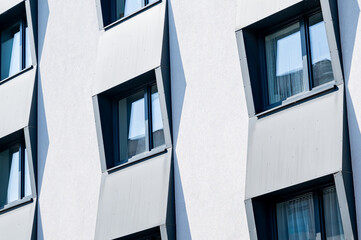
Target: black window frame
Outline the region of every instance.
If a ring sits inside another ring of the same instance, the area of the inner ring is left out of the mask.
[[[104,29],[106,29],[110,28],[115,25],[140,13],[154,5],[158,4],[158,3],[164,1],[162,0],[156,0],[155,2],[151,3],[150,4],[150,0],[141,0],[145,3],[144,7],[142,7],[133,12],[126,16],[119,18],[116,17],[116,0],[98,0],[100,1],[103,24]]]
[[[22,65],[20,70],[18,72],[8,76],[2,79],[0,78],[0,84],[2,81],[6,81],[6,80],[15,76],[23,71],[28,68],[31,68],[32,64],[32,63],[27,68],[26,63],[26,57],[27,59],[26,52],[27,52],[26,45],[26,28],[28,25],[27,21],[26,16],[27,15],[23,14],[19,17],[17,17],[12,20],[5,23],[0,26],[0,55],[1,57],[1,40],[3,32],[4,31],[8,28],[15,24],[19,23],[20,25],[20,35],[22,47],[21,50],[21,57],[22,57],[21,61]],[[0,66],[2,64],[1,59],[0,57]],[[1,77],[1,67],[0,69],[0,75]],[[30,41],[30,35],[29,37],[28,35],[29,39]],[[27,33],[30,34],[30,33],[31,32]]]
[[[287,20],[275,25],[258,35],[258,40],[260,48],[260,57],[259,55],[261,69],[262,105],[262,111],[267,111],[281,105],[286,102],[291,101],[299,96],[305,95],[305,93],[310,92],[314,89],[324,85],[314,86],[312,66],[311,45],[310,41],[309,26],[309,18],[317,14],[322,14],[321,8],[319,7],[297,15]],[[295,95],[293,95],[283,100],[281,100],[272,104],[269,104],[269,96],[268,89],[269,81],[267,75],[267,65],[265,45],[265,37],[280,30],[289,26],[296,23],[299,23],[300,27],[301,40],[302,56],[307,56],[306,72],[303,66],[302,70],[307,73],[307,76],[303,76],[303,85],[307,87],[307,89]],[[335,82],[335,78],[329,82],[325,83],[326,84]]]
[[[5,210],[8,208],[10,208],[14,205],[16,205],[29,198],[33,197],[30,195],[25,196],[25,162],[26,146],[24,136],[21,132],[21,134],[15,134],[18,135],[18,136],[9,141],[5,141],[7,142],[1,144],[0,147],[0,152],[7,150],[16,145],[20,146],[19,147],[19,158],[20,174],[20,178],[21,178],[19,182],[20,186],[19,187],[20,192],[19,193],[20,198],[12,202],[10,202],[3,206],[0,205],[0,211]]]
[[[115,134],[113,135],[114,151],[114,166],[117,166],[136,161],[140,157],[149,154],[152,150],[165,149],[166,143],[160,146],[154,147],[153,141],[152,120],[152,111],[151,92],[151,88],[154,86],[158,87],[155,81],[154,82],[146,83],[133,88],[124,94],[118,95],[113,98],[112,108],[113,110],[113,130]],[[130,158],[125,159],[121,160],[119,155],[120,151],[119,146],[119,137],[120,139],[119,130],[119,101],[132,95],[143,90],[144,95],[145,111],[145,151],[141,153],[135,155]],[[164,128],[164,123],[162,123],[162,124]]]

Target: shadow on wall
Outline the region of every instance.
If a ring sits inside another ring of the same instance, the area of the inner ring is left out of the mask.
[[[49,15],[49,11],[48,0],[38,0],[38,69],[39,67],[38,74],[38,127],[37,125],[38,133],[38,148],[37,171],[37,184],[38,198],[40,201],[41,195],[42,183],[48,151],[49,145],[49,140],[47,123],[45,109],[42,82],[40,67],[41,68],[42,51],[46,35]],[[39,202],[38,201],[37,218],[38,216],[37,225],[37,239],[40,240],[44,239],[42,224],[41,209]]]
[[[177,154],[177,147],[178,137],[186,88],[186,82],[178,39],[171,1],[168,2],[169,26],[169,40],[171,61],[170,61],[172,94],[172,115],[174,158],[174,182],[175,188],[176,222],[176,235],[177,239],[185,239],[189,240],[192,239],[189,225],[187,212],[182,183],[181,176]]]
[[[346,96],[347,112],[351,150],[351,157],[353,172],[353,176],[361,176],[361,148],[358,146],[361,141],[361,134],[355,110],[355,105],[351,96],[349,87],[352,65],[352,61],[355,60],[354,55],[355,43],[360,11],[358,0],[344,0],[339,2],[339,10],[340,30],[342,50],[343,69],[344,69],[345,86]],[[358,202],[361,198],[361,183],[354,178],[354,191],[356,199],[356,210],[357,222],[361,224],[361,207]],[[352,81],[360,81],[358,79],[353,78]],[[359,68],[355,64],[354,68]],[[359,230],[359,238],[361,238],[360,234]],[[358,228],[360,228],[359,224]]]

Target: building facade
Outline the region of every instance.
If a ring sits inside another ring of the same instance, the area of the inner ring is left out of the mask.
[[[359,52],[361,45],[359,25],[360,4],[358,0],[234,0],[212,1],[168,0],[2,0],[0,7],[0,239],[150,239],[316,239],[358,239],[361,219],[361,173],[360,128],[361,108]]]

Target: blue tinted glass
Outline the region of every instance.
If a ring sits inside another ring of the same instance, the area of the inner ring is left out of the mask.
[[[145,133],[145,113],[144,90],[139,92],[121,100],[118,102],[119,120],[119,136],[120,160],[123,161],[145,151]]]
[[[3,79],[13,75],[19,72],[22,68],[22,44],[20,30],[20,23],[18,23],[8,28],[1,32],[1,79]]]
[[[313,78],[313,86],[318,86],[327,82],[334,80],[331,62],[331,58],[327,38],[324,21],[323,21],[321,13],[319,13],[310,17],[309,22],[309,30],[311,49],[312,68]]]
[[[265,41],[266,55],[267,73],[268,99],[269,105],[285,100],[289,97],[304,91],[303,76],[302,45],[301,44],[300,27],[299,22],[267,36],[266,35]]]
[[[1,152],[0,153],[0,207],[2,207],[9,203],[20,199],[20,187],[21,171],[20,164],[19,145],[14,145],[14,146]]]
[[[152,124],[153,142],[153,146],[154,148],[162,145],[165,144],[164,133],[163,127],[163,123],[159,98],[159,94],[157,88],[157,86],[153,86],[151,90],[152,113]]]

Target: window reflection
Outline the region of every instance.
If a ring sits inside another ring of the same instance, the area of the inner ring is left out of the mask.
[[[162,145],[165,144],[164,134],[162,117],[161,115],[161,111],[158,91],[156,86],[153,86],[151,89],[152,112],[152,121],[153,141],[153,146],[154,148]]]
[[[284,100],[289,97],[304,91],[303,75],[302,49],[299,22],[272,34],[265,37],[268,85],[269,105]]]
[[[1,79],[6,78],[18,72],[22,69],[22,42],[20,36],[20,23],[18,23],[1,32]]]
[[[128,159],[157,147],[164,145],[165,141],[160,101],[158,91],[156,85],[149,85],[151,86],[146,86],[141,90],[127,97],[117,101],[118,111],[118,124],[117,126],[119,133],[118,141],[119,139],[119,163],[123,163],[128,161]]]
[[[145,115],[144,92],[142,91],[139,92],[119,101],[119,131],[120,137],[120,159],[125,160],[145,151]]]
[[[310,24],[309,30],[311,50],[312,65],[313,81],[313,86],[318,86],[327,82],[334,80],[331,63],[331,58],[327,39],[324,21],[322,20],[322,16],[320,12],[319,14],[314,15],[309,18],[309,26]]]

